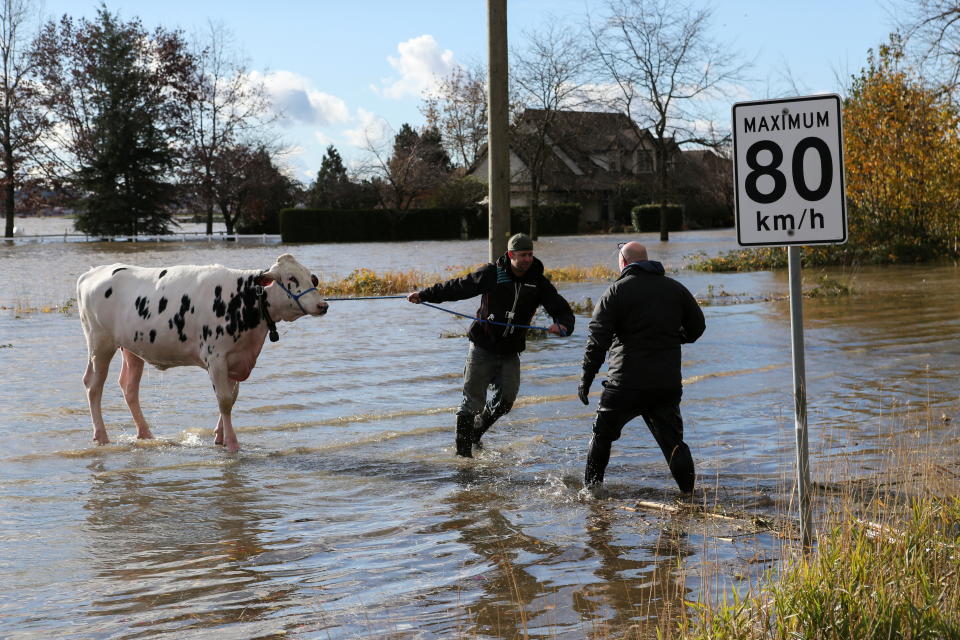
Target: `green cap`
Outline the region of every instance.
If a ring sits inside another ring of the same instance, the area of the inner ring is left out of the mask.
[[[533,243],[529,236],[522,233],[519,233],[514,235],[509,239],[507,247],[508,251],[533,251]]]

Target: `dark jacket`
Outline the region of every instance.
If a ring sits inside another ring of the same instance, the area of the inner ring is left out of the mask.
[[[682,284],[664,275],[663,265],[655,260],[630,264],[601,297],[596,306],[589,327],[589,335],[582,365],[584,377],[592,380],[609,352],[608,384],[630,389],[676,389],[682,387],[681,368],[681,344],[695,342],[705,331],[704,316],[696,300]]]
[[[537,308],[542,305],[555,322],[567,328],[568,334],[574,331],[575,318],[567,302],[544,275],[544,265],[535,257],[532,265],[521,278],[513,274],[508,256],[504,254],[494,263],[489,263],[466,276],[439,283],[418,292],[422,301],[434,303],[467,299],[478,295],[482,295],[476,317],[508,323],[508,312],[513,312],[512,324],[530,325]],[[496,325],[485,322],[474,321],[470,326],[468,337],[476,345],[496,353],[519,353],[525,349],[526,329]]]

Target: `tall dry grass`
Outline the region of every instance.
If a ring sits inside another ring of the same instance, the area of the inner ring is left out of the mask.
[[[467,276],[482,265],[478,264],[472,266],[455,268],[445,275],[423,273],[417,270],[376,272],[365,268],[356,269],[344,278],[332,280],[322,280],[318,286],[323,295],[330,297],[388,295],[405,293],[426,287],[442,280]],[[554,282],[576,282],[613,279],[617,275],[611,268],[601,265],[590,267],[573,266],[546,270],[546,275]]]
[[[892,424],[883,439],[889,447],[883,463],[870,477],[817,482],[812,493],[818,519],[816,543],[805,553],[794,544],[785,547],[785,561],[746,593],[728,592],[718,603],[696,602],[681,624],[664,635],[679,640],[817,640],[960,639],[960,466],[956,453],[959,440],[948,416],[926,405]],[[845,469],[845,456],[838,456],[826,469]]]

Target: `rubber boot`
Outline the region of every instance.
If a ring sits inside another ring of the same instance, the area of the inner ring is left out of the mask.
[[[600,441],[594,436],[591,440],[587,455],[587,459],[584,477],[584,483],[586,487],[592,487],[602,485],[604,478],[605,470],[609,461],[612,443],[605,441]]]
[[[472,458],[472,451],[471,438],[475,416],[468,414],[458,414],[456,426],[456,452],[458,456]]]
[[[471,439],[473,445],[482,450],[481,438],[489,428],[500,416],[492,412],[485,406],[481,413],[477,415],[473,423]]]
[[[681,493],[688,494],[692,492],[695,486],[695,482],[696,476],[694,463],[689,448],[686,444],[682,442],[675,447],[671,455],[668,459],[668,465]]]

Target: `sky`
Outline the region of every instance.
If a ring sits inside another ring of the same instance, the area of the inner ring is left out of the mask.
[[[280,138],[290,151],[284,158],[292,175],[307,184],[315,177],[327,146],[333,144],[351,166],[364,161],[364,133],[384,127],[389,136],[405,123],[421,126],[423,95],[435,85],[437,76],[449,73],[457,65],[471,66],[485,61],[487,41],[486,0],[249,0],[105,0],[107,8],[125,20],[137,17],[149,28],[157,26],[184,31],[189,36],[204,33],[212,22],[223,25],[233,38],[232,48],[246,59],[248,68],[264,79],[273,99],[288,116],[277,126]],[[899,16],[890,7],[895,0],[717,0],[712,6],[711,36],[753,64],[737,100],[842,92],[847,80],[865,65],[868,50],[886,42]],[[603,14],[604,0],[508,0],[508,40],[512,48],[523,43],[524,35],[538,30],[548,13],[575,26]],[[40,0],[45,17],[94,17],[100,0]]]

